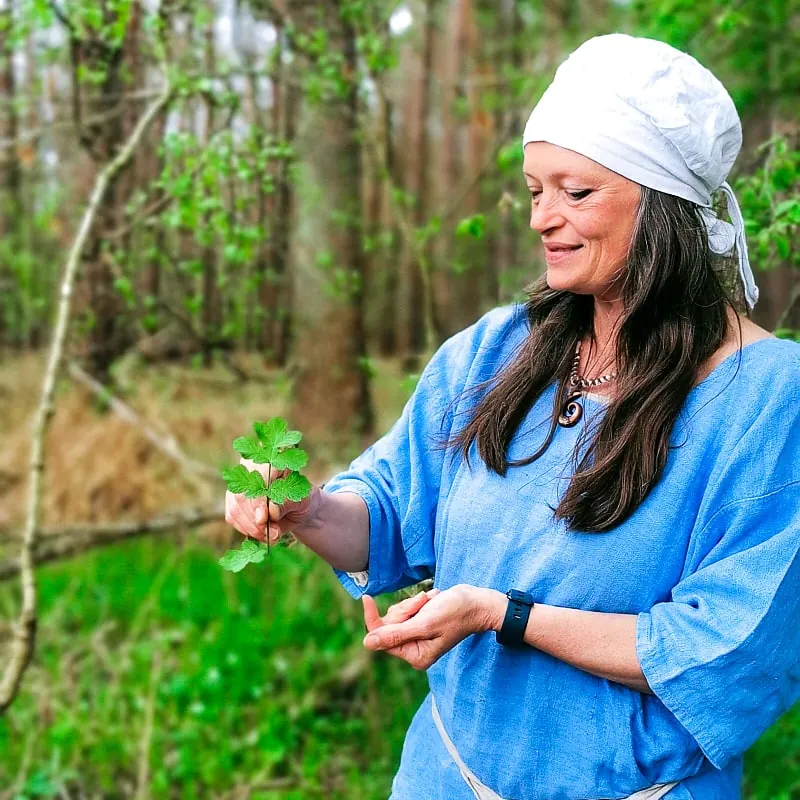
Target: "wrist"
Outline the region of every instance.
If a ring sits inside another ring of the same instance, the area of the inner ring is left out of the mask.
[[[508,597],[503,593],[494,589],[482,588],[477,588],[481,625],[480,632],[499,631],[503,624],[508,603]]]
[[[302,541],[303,534],[310,531],[319,529],[322,525],[322,520],[324,512],[323,506],[330,497],[324,493],[322,486],[312,488],[311,493],[308,499],[308,505],[300,519],[292,525],[292,532]]]

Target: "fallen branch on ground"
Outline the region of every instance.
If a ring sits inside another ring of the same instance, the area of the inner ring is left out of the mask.
[[[33,564],[39,565],[76,556],[91,549],[146,535],[170,533],[182,528],[192,528],[211,522],[224,520],[224,507],[221,503],[212,507],[200,508],[187,508],[157,516],[145,521],[135,521],[93,526],[78,526],[66,528],[55,531],[41,530],[41,537],[35,544],[33,552]],[[19,558],[15,558],[0,562],[0,582],[14,577],[19,572]]]

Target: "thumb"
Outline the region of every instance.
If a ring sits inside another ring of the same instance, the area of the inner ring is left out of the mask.
[[[364,609],[364,613],[365,623],[368,631],[371,631],[383,625],[381,617],[374,599],[368,595],[362,595],[362,602]]]

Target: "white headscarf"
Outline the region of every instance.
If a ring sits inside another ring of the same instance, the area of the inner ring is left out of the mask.
[[[700,207],[713,253],[727,254],[736,246],[747,305],[752,309],[759,294],[749,262],[742,215],[732,189],[725,180],[739,152],[742,141],[741,123],[730,95],[712,73],[692,57],[664,43],[622,34],[612,34],[591,38],[571,54],[559,67],[554,79],[530,115],[523,134],[523,146],[535,140],[548,142],[574,151],[643,186],[689,200]],[[719,219],[711,209],[712,194],[719,189],[724,193],[732,224]]]

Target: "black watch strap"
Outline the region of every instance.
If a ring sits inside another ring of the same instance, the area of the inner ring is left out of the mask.
[[[511,588],[506,594],[509,600],[502,628],[496,634],[496,639],[499,644],[510,646],[522,646],[524,642],[524,635],[531,610],[534,604],[532,594]]]

